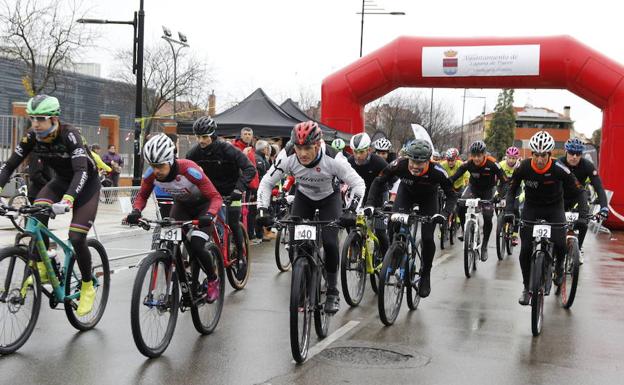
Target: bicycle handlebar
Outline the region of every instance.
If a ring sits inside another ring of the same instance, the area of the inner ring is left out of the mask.
[[[139,218],[139,222],[135,224],[131,224],[124,221],[121,223],[131,227],[136,226],[140,227],[147,231],[151,228],[150,224],[154,224],[159,225],[162,227],[170,227],[177,226],[181,227],[192,226],[196,226],[199,224],[199,220],[181,221],[172,220],[171,218],[157,219]]]

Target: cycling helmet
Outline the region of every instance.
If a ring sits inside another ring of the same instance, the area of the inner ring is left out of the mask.
[[[584,143],[579,139],[578,138],[574,138],[566,141],[565,146],[564,145],[566,152],[582,153],[585,147]]]
[[[60,116],[60,103],[56,97],[50,96],[44,94],[40,94],[32,98],[27,102],[26,111],[27,115],[48,116]]]
[[[339,151],[341,151],[345,148],[346,144],[344,140],[340,138],[337,138],[332,141],[331,146],[335,149]]]
[[[531,137],[529,142],[529,146],[532,152],[539,153],[549,152],[553,150],[555,145],[555,142],[553,138],[548,132],[544,131],[539,131]]]
[[[447,160],[454,160],[458,158],[459,158],[459,151],[455,148],[449,148],[446,152],[445,156]]]
[[[217,123],[209,116],[202,116],[196,120],[193,124],[193,131],[194,135],[207,135],[211,136],[215,135],[217,127]]]
[[[432,154],[432,150],[431,146],[428,141],[420,139],[416,139],[406,146],[403,150],[403,155],[407,158],[412,160],[421,162],[430,160]]]
[[[506,151],[506,155],[510,157],[519,157],[520,153],[518,148],[514,146],[510,146]]]
[[[353,151],[359,151],[366,150],[370,147],[371,143],[371,141],[370,136],[366,133],[360,133],[355,135],[351,138],[350,145]]]
[[[167,163],[172,165],[175,159],[175,145],[171,139],[165,134],[158,134],[147,141],[143,150],[145,160],[151,164],[160,164]]]
[[[471,154],[482,154],[486,152],[486,144],[482,141],[479,140],[472,143],[469,150]]]
[[[291,136],[291,141],[296,145],[310,145],[315,143],[321,140],[322,136],[322,132],[320,128],[316,122],[312,121],[307,121],[295,125],[292,131]]]
[[[433,151],[432,156],[433,158],[437,159],[441,158],[441,156],[439,152],[437,151]]]
[[[377,151],[388,151],[391,149],[392,145],[390,141],[386,138],[381,138],[376,140],[373,144],[374,149]]]

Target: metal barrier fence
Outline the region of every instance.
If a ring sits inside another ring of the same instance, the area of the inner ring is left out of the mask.
[[[0,115],[0,162],[5,162],[11,155],[17,142],[21,137],[28,126],[28,121],[26,118],[9,115]]]

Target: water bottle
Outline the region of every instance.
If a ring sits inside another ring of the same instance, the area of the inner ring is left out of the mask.
[[[60,268],[60,264],[57,258],[57,251],[54,247],[54,249],[48,249],[47,251],[51,266],[52,266],[55,272],[58,272]]]

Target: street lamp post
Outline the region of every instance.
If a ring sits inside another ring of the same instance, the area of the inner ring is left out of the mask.
[[[145,16],[144,9],[144,0],[140,0],[140,6],[139,11],[134,13],[134,17],[132,21],[118,21],[98,19],[79,19],[75,22],[86,24],[119,24],[132,25],[134,30],[133,37],[133,72],[136,76],[135,119],[134,140],[133,144],[134,160],[132,185],[136,186],[140,185],[142,169],[140,141],[142,130],[142,103],[143,61],[144,39],[144,20]]]
[[[186,36],[179,31],[178,34],[179,40],[172,38],[172,34],[170,30],[164,26],[162,26],[164,35],[161,37],[168,42],[172,50],[174,61],[174,87],[173,116],[174,120],[176,119],[177,109],[176,110],[177,102],[177,61],[178,55],[181,49],[185,47],[189,47]],[[179,45],[178,50],[175,49],[174,44]]]
[[[369,14],[378,15],[392,15],[396,16],[401,15],[406,15],[406,12],[369,12],[372,11],[383,11],[383,8],[378,8],[376,4],[375,4],[373,0],[362,0],[362,7],[361,12],[357,12],[356,14],[361,14],[361,26],[360,45],[360,49],[359,56],[362,57],[363,43],[364,19],[364,15],[371,15]]]
[[[485,129],[485,124],[486,102],[486,97],[484,96],[467,96],[466,93],[467,89],[464,89],[464,93],[462,97],[463,101],[462,113],[462,117],[460,131],[460,141],[459,150],[461,154],[463,152],[463,148],[464,126],[464,120],[465,106],[466,98],[481,99],[485,100],[484,101],[483,111],[484,121],[484,127]]]

